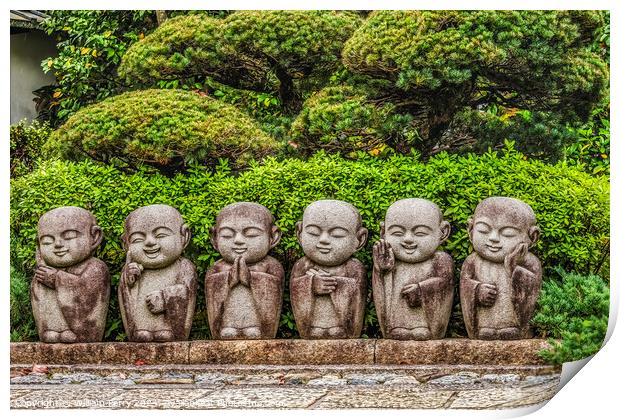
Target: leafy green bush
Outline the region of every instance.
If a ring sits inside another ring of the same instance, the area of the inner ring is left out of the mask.
[[[38,338],[31,309],[30,300],[30,283],[25,274],[15,268],[12,264],[10,267],[10,341],[34,341]]]
[[[50,91],[51,97],[42,98],[48,103],[42,113],[46,119],[56,126],[84,106],[104,99],[117,93],[125,87],[122,81],[114,77],[121,58],[130,44],[136,41],[157,26],[154,11],[72,10],[49,10],[50,18],[42,21],[42,29],[57,39],[57,55],[44,59],[41,64],[44,72],[53,72],[58,84]]]
[[[485,110],[493,106],[554,114],[554,120],[576,126],[585,122],[608,88],[609,68],[600,52],[591,50],[595,35],[605,24],[605,12],[596,11],[374,11],[346,42],[342,55],[345,66],[352,74],[386,82],[378,99],[398,105],[398,113],[414,115],[418,121],[413,124],[417,128],[420,139],[415,147],[424,157],[433,154],[450,127],[455,116],[464,108]],[[544,146],[543,152],[554,154],[555,142]]]
[[[23,175],[32,171],[35,166],[35,162],[38,157],[41,148],[48,139],[51,133],[51,129],[47,123],[41,123],[36,120],[29,124],[25,121],[21,121],[17,124],[10,126],[10,174],[11,178]]]
[[[194,163],[213,165],[221,158],[229,158],[238,166],[243,166],[254,158],[258,159],[276,152],[279,146],[276,141],[265,133],[246,115],[234,107],[196,93],[182,90],[142,90],[127,93],[107,99],[97,104],[84,108],[74,115],[62,126],[54,132],[43,149],[68,159],[79,159],[85,156],[104,162],[114,162],[122,166],[134,167],[140,163],[146,163],[168,174]]]
[[[129,82],[152,83],[159,80],[185,80],[199,76],[209,76],[218,82],[238,88],[267,93],[277,93],[284,109],[296,111],[301,104],[302,92],[328,78],[332,71],[340,65],[340,53],[346,40],[360,23],[360,19],[356,13],[329,11],[239,11],[228,15],[224,20],[197,15],[169,19],[158,29],[128,50],[119,69],[119,75]]]
[[[513,196],[529,202],[537,214],[542,236],[535,250],[545,267],[560,265],[579,272],[594,272],[608,259],[609,221],[609,179],[604,177],[594,177],[561,163],[553,166],[525,159],[523,155],[508,149],[501,154],[459,156],[442,153],[423,164],[414,157],[393,156],[386,160],[369,157],[353,161],[320,152],[307,161],[292,159],[280,161],[268,157],[262,165],[255,164],[235,177],[224,165],[212,172],[203,167],[195,167],[171,178],[142,170],[132,173],[125,173],[112,166],[99,165],[92,162],[50,162],[30,174],[12,181],[11,208],[11,235],[15,239],[12,252],[13,264],[33,268],[37,220],[44,212],[57,206],[76,205],[92,210],[105,234],[105,241],[97,255],[109,264],[115,285],[125,257],[120,242],[123,221],[127,214],[137,207],[154,203],[165,203],[178,208],[191,228],[194,237],[186,255],[197,264],[201,283],[206,270],[218,257],[209,240],[208,232],[221,208],[234,201],[252,201],[261,203],[272,211],[284,236],[274,251],[288,273],[301,252],[295,236],[295,224],[301,217],[305,206],[315,200],[329,197],[350,202],[360,210],[365,225],[371,232],[369,243],[357,256],[367,267],[371,266],[372,243],[378,239],[380,222],[391,203],[404,197],[421,197],[435,201],[443,210],[453,229],[445,248],[453,257],[458,268],[470,251],[465,224],[480,200],[493,195]],[[199,293],[198,310],[192,338],[207,337],[202,293]],[[370,298],[364,333],[368,336],[378,336],[379,332]],[[290,324],[290,306],[285,306],[279,336],[288,337],[297,334]],[[108,338],[119,338],[119,311],[110,309]],[[462,326],[455,318],[451,335],[465,334]],[[112,307],[117,304],[113,293]]]
[[[572,165],[582,165],[585,169],[594,174],[602,174],[609,175],[610,171],[610,138],[609,101],[605,107],[595,109],[589,122],[576,130],[577,141],[567,146],[566,151],[566,160]]]
[[[593,275],[585,276],[573,273],[568,273],[562,269],[557,269],[558,279],[550,279],[544,283],[538,303],[538,310],[532,321],[532,325],[536,327],[539,335],[554,338],[550,341],[553,347],[549,350],[544,350],[541,354],[547,361],[557,364],[581,359],[596,353],[601,347],[607,331],[610,299],[608,284],[600,277]]]

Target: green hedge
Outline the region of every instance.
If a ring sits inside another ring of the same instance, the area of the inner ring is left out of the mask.
[[[87,156],[95,160],[133,167],[141,163],[149,164],[165,172],[173,172],[194,163],[212,165],[220,158],[228,158],[238,166],[243,166],[253,159],[276,153],[280,146],[275,140],[260,129],[252,119],[234,107],[196,93],[182,90],[161,90],[153,89],[125,93],[84,108],[69,118],[67,122],[54,132],[44,147],[44,152],[74,160]]]
[[[201,281],[205,271],[217,258],[207,236],[218,211],[227,204],[237,201],[256,201],[270,208],[283,232],[283,238],[274,252],[288,271],[301,252],[294,233],[295,222],[299,220],[306,205],[315,200],[329,197],[350,202],[360,210],[366,227],[371,231],[369,243],[357,256],[370,268],[372,243],[378,239],[379,224],[391,202],[407,197],[421,197],[437,202],[452,225],[452,233],[445,247],[459,267],[470,251],[465,224],[478,202],[489,196],[500,195],[516,197],[531,204],[537,215],[542,234],[535,250],[545,267],[561,266],[580,273],[593,272],[607,266],[609,233],[609,178],[594,177],[561,163],[554,166],[528,160],[516,151],[508,150],[501,154],[490,153],[480,156],[458,156],[442,153],[423,164],[413,157],[394,157],[387,159],[365,158],[353,161],[320,152],[307,161],[292,159],[281,161],[269,158],[261,165],[254,164],[235,178],[223,166],[213,173],[202,167],[193,168],[186,174],[169,178],[157,173],[123,173],[114,167],[98,165],[91,162],[51,162],[31,174],[12,182],[11,206],[12,262],[20,269],[33,270],[37,220],[46,211],[57,206],[74,205],[85,207],[95,214],[105,234],[105,241],[97,255],[110,265],[115,284],[124,259],[120,238],[124,216],[137,207],[154,203],[166,203],[178,208],[191,228],[193,235],[192,244],[188,249],[188,257],[198,265]],[[208,336],[201,293],[192,336],[196,338]],[[288,337],[296,334],[290,322],[290,308],[286,299],[279,336]],[[110,309],[108,337],[122,338],[118,310]],[[374,309],[369,299],[364,334],[376,336],[378,331]],[[465,335],[459,315],[455,313],[450,332],[452,336]]]

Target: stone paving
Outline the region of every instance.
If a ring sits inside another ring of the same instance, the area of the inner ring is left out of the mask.
[[[94,365],[86,366],[11,366],[10,407],[16,409],[49,408],[159,409],[249,409],[254,408],[275,409],[298,408],[322,409],[363,408],[408,408],[501,409],[522,407],[544,403],[553,397],[558,389],[560,374],[557,368],[540,366],[505,367],[453,366],[323,366],[319,367],[287,366],[207,366],[153,365],[145,366]]]

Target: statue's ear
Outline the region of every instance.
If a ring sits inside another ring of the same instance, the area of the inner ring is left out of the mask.
[[[442,221],[440,225],[441,237],[441,242],[444,242],[449,237],[451,230],[451,228],[450,223],[444,220],[445,221]]]
[[[531,247],[538,241],[540,234],[540,230],[537,226],[533,226],[529,228],[528,235],[531,241],[530,246]]]
[[[189,245],[191,238],[191,232],[188,225],[184,223],[181,227],[181,231],[180,231],[183,243],[183,249],[184,249]]]
[[[38,238],[37,240],[36,250],[35,257],[36,265],[39,266],[44,266],[46,265],[41,255],[39,243]]]
[[[467,229],[470,241],[472,241],[472,237],[473,231],[474,221],[473,217],[471,218],[469,218],[467,222]]]
[[[97,225],[93,225],[90,230],[91,240],[91,251],[93,251],[101,244],[103,237],[102,229],[98,226]]]
[[[217,241],[216,231],[216,227],[214,226],[209,229],[209,238],[212,245],[217,252],[219,252]]]
[[[128,238],[126,232],[122,232],[124,233],[121,236],[121,242],[123,250],[127,253],[129,248],[128,243]]]
[[[281,238],[282,234],[280,229],[274,224],[271,229],[270,248],[271,249],[273,249],[279,242]]]
[[[384,222],[380,222],[380,238],[383,239],[385,238],[385,224]]]
[[[303,227],[302,229],[302,227],[303,225],[301,221],[297,221],[295,225],[295,230],[298,241],[301,242],[301,237],[300,239]]]
[[[358,229],[357,233],[356,234],[358,242],[358,245],[356,249],[356,252],[362,249],[366,243],[366,242],[368,238],[368,231],[367,229],[362,227],[363,228]]]

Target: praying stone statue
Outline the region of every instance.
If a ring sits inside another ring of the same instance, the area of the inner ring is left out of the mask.
[[[538,239],[539,233],[534,212],[529,205],[517,199],[504,197],[492,197],[484,200],[476,207],[473,218],[468,221],[469,236],[474,250],[465,261],[461,270],[460,287],[460,298],[466,328],[470,338],[490,340],[505,340],[526,338],[530,335],[529,328],[529,321],[532,316],[541,287],[542,269],[540,261],[529,250]]]
[[[47,212],[39,219],[36,258],[37,268],[30,288],[33,313],[40,340],[49,343],[95,342],[103,340],[110,293],[110,276],[106,263],[92,256],[102,240],[102,231],[93,215],[88,211],[79,207],[60,207]]]
[[[305,209],[302,221],[296,224],[297,237],[306,255],[295,263],[291,273],[290,290],[293,312],[301,338],[313,339],[326,338],[355,338],[360,336],[362,328],[366,295],[366,271],[362,263],[351,256],[365,245],[368,234],[367,230],[363,227],[360,213],[354,206],[346,202],[334,200],[320,200],[312,203]]]
[[[155,341],[162,342],[188,340],[195,308],[197,280],[195,265],[181,255],[190,241],[190,231],[178,210],[170,206],[158,204],[139,208],[130,213],[125,220],[122,238],[124,248],[126,252],[126,262],[122,270],[119,287],[119,303],[124,326],[130,341],[150,342]]]
[[[217,339],[267,339],[274,338],[277,332],[282,305],[284,284],[284,271],[282,265],[274,258],[268,255],[269,251],[277,245],[281,237],[281,233],[268,209],[260,204],[247,202],[237,202],[223,208],[216,217],[215,225],[211,230],[211,240],[214,247],[223,257],[208,270],[205,279],[205,291],[209,324],[212,336]]]
[[[384,338],[404,340],[420,340],[439,339],[445,336],[451,312],[454,293],[453,260],[447,253],[437,250],[440,244],[446,240],[450,232],[450,224],[444,220],[442,213],[437,205],[427,200],[412,198],[397,201],[388,208],[385,219],[381,224],[381,239],[373,246],[373,296],[380,325]]]

